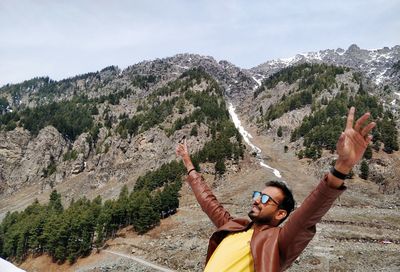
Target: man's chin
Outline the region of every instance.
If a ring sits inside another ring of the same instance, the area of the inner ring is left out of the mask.
[[[256,221],[257,219],[256,213],[253,211],[249,211],[248,214],[249,218],[253,221]]]
[[[250,211],[248,214],[249,218],[255,223],[262,224],[267,224],[267,225],[271,224],[272,219],[270,218],[261,218],[256,215],[254,211]]]

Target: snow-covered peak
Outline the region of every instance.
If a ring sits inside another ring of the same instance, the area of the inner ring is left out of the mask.
[[[286,67],[306,62],[319,63],[325,63],[334,65],[350,67],[363,73],[368,78],[377,85],[382,84],[387,84],[391,79],[394,72],[393,69],[394,64],[400,60],[400,46],[395,46],[391,48],[387,47],[379,49],[374,49],[370,50],[361,48],[354,44],[346,50],[339,48],[335,50],[331,49],[323,50],[316,52],[310,52],[299,54],[291,57],[268,61],[250,70],[254,73],[261,74],[268,76]]]

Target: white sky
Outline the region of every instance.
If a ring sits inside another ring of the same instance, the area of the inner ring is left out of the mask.
[[[96,71],[110,65],[118,65],[121,69],[141,61],[172,56],[178,53],[193,53],[212,56],[218,60],[225,59],[242,68],[250,68],[271,59],[291,57],[299,53],[339,47],[347,49],[353,42],[366,49],[388,47],[400,44],[400,0],[358,0],[316,1],[275,0],[271,1],[185,0],[134,1],[76,0],[0,0],[0,86],[9,83],[15,83],[38,76],[47,76],[57,80],[79,74]]]

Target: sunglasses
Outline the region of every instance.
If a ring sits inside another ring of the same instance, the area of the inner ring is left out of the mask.
[[[266,194],[264,194],[258,191],[254,191],[252,197],[253,200],[256,200],[260,198],[260,200],[262,204],[266,204],[269,200],[272,200],[275,204],[279,206],[279,203],[276,201],[270,196]]]

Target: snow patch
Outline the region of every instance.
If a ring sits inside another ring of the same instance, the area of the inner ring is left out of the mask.
[[[235,112],[235,109],[231,103],[230,102],[228,110],[233,122],[235,126],[243,137],[245,141],[252,149],[257,155],[258,158],[260,158],[261,150],[260,148],[251,143],[250,139],[252,139],[253,138],[250,133],[249,133],[245,130],[241,124],[241,122]],[[261,158],[260,160],[260,165],[268,169],[272,170],[272,171],[276,177],[280,178],[282,177],[280,171],[264,163],[264,162]]]
[[[376,50],[369,52],[369,54],[370,60],[367,60],[367,62],[377,61],[378,62],[384,62],[388,60],[392,59],[392,56],[393,57],[391,52],[385,53],[378,53],[380,52]]]
[[[275,176],[279,178],[281,178],[282,177],[280,173],[277,169],[273,168],[266,164],[262,161],[260,161],[260,165],[268,169],[272,170]]]
[[[305,54],[300,54],[309,59],[321,60],[322,62],[322,56],[320,52],[309,52]]]
[[[375,82],[377,85],[381,84],[386,77],[383,75],[386,73],[387,69],[385,69],[385,70],[380,73],[380,74],[376,76],[375,81]]]
[[[264,78],[265,77],[261,75],[257,75],[260,76],[260,79],[258,79],[254,76],[252,76],[252,78],[256,83],[256,84],[253,88],[253,90],[255,90],[262,85],[262,81]]]
[[[262,82],[261,84],[261,80],[258,79],[253,76],[252,75],[253,80],[259,85],[257,86],[261,86]]]
[[[345,51],[346,50],[340,51],[336,50],[335,52],[339,55],[341,56],[344,55]]]
[[[294,62],[295,61],[295,57],[289,57],[291,58],[286,58],[278,59],[281,63],[287,66],[288,66]]]
[[[183,69],[187,70],[190,68],[187,66],[182,66],[177,64],[176,66]]]

